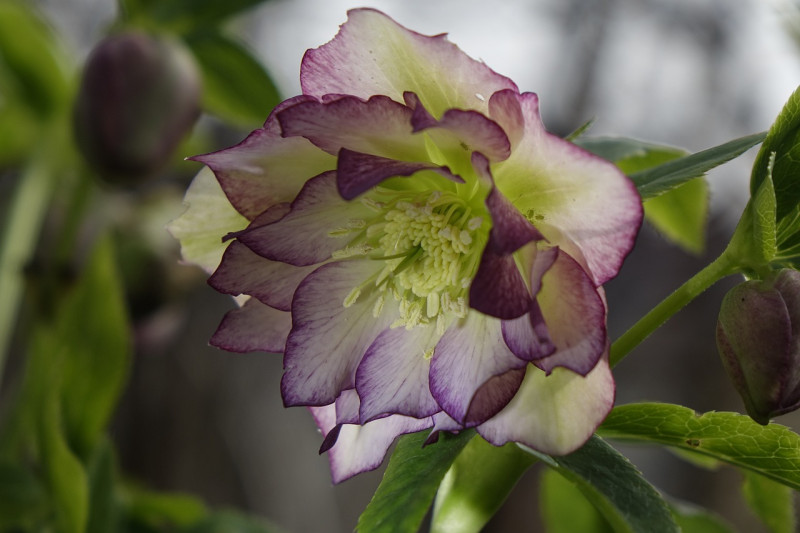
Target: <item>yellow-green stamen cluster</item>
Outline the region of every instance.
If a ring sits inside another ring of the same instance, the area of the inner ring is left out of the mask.
[[[361,202],[376,212],[376,216],[364,225],[355,222],[350,225],[359,234],[348,245],[334,254],[334,259],[344,259],[355,256],[367,256],[374,260],[384,261],[385,265],[376,276],[352,290],[343,303],[349,307],[367,290],[378,290],[374,311],[376,316],[381,312],[388,296],[398,302],[400,316],[392,327],[403,326],[407,328],[434,323],[443,331],[449,319],[466,316],[468,288],[477,268],[487,231],[482,216],[476,215],[470,206],[455,194],[437,191],[413,195],[409,192],[378,191],[377,197],[388,194],[390,199],[384,202],[368,197]]]

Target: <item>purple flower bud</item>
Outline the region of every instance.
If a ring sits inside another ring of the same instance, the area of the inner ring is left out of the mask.
[[[75,131],[78,145],[85,158],[104,180],[115,183],[130,183],[150,176],[164,166],[180,141],[193,125],[200,112],[200,79],[198,70],[193,58],[178,42],[167,37],[155,36],[137,32],[129,32],[110,36],[98,44],[88,58],[83,75],[74,113]]]
[[[717,344],[724,365],[737,390],[742,397],[749,415],[758,423],[767,424],[772,417],[792,411],[800,407],[800,272],[792,269],[782,269],[766,279],[747,281],[731,289],[722,301],[717,330]]]

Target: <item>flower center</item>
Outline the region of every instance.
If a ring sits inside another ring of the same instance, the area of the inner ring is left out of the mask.
[[[435,322],[443,333],[450,318],[467,316],[467,290],[476,271],[488,230],[482,230],[483,218],[476,215],[472,207],[457,195],[447,192],[418,193],[382,190],[378,187],[375,197],[387,197],[386,202],[368,198],[362,201],[376,212],[376,216],[366,224],[361,234],[363,239],[355,238],[350,245],[333,256],[363,255],[386,262],[384,268],[370,280],[355,289],[345,300],[344,306],[352,305],[367,286],[374,286],[378,291],[374,314],[379,315],[388,295],[399,303],[400,318],[391,326],[411,328]]]

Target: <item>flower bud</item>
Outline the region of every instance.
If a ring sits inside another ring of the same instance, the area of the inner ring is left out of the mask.
[[[164,166],[180,141],[193,125],[200,112],[200,76],[193,58],[180,43],[167,37],[155,36],[137,32],[127,32],[108,37],[97,45],[88,58],[83,75],[74,113],[75,131],[78,145],[85,158],[104,180],[114,183],[130,183],[150,176]]]
[[[717,343],[723,364],[745,404],[748,414],[760,424],[767,424],[772,417],[792,411],[800,407],[800,272],[792,269],[781,269],[764,280],[753,280],[744,282],[730,290],[723,299],[717,326]]]

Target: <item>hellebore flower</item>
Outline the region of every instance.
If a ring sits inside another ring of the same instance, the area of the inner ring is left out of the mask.
[[[616,167],[545,131],[539,116],[537,95],[520,92],[513,82],[465,55],[443,35],[427,37],[405,29],[377,10],[354,9],[332,42],[306,53],[300,70],[303,94],[279,104],[264,125],[235,147],[194,158],[212,169],[227,200],[247,220],[245,229],[232,225],[231,242],[209,283],[222,293],[250,295],[248,302],[226,315],[211,343],[231,351],[266,350],[285,354],[281,392],[286,406],[309,406],[324,435],[335,483],[378,465],[396,436],[431,428],[431,435],[473,427],[490,443],[521,442],[546,453],[565,454],[584,444],[613,405],[614,385],[607,361],[606,308],[602,284],[616,275],[636,236],[642,217],[641,202],[632,184]],[[202,205],[215,185],[202,173]],[[188,217],[203,218],[190,190]],[[190,224],[180,221],[184,244],[192,244]]]
[[[723,364],[744,402],[748,414],[758,423],[767,424],[772,417],[795,410],[800,406],[800,272],[789,268],[776,271],[766,280],[752,280],[741,283],[729,291],[722,301],[717,328],[717,345]]]
[[[114,184],[135,182],[151,176],[165,165],[180,141],[189,131],[200,114],[200,74],[191,54],[176,39],[137,32],[126,32],[107,37],[96,46],[87,60],[74,110],[74,126],[78,145],[85,159],[103,179]]]

